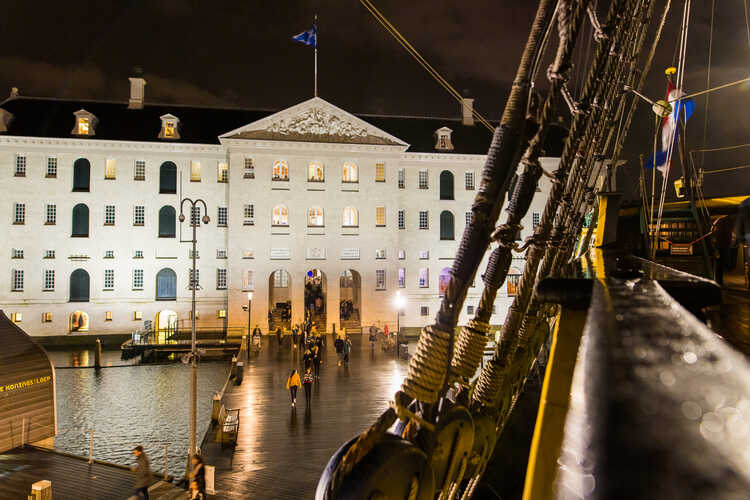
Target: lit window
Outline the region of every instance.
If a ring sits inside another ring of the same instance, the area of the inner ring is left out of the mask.
[[[90,123],[88,118],[79,118],[78,123],[78,134],[81,135],[88,135],[89,131],[89,127]]]
[[[11,321],[15,323],[21,323],[22,321],[22,313],[16,312],[15,313],[11,313]]]
[[[174,140],[180,138],[179,127],[179,120],[176,116],[169,114],[165,114],[160,117],[162,123],[160,132],[157,138]]]
[[[217,290],[223,290],[227,288],[227,269],[219,268],[217,271],[217,281],[216,286]]]
[[[420,288],[429,288],[429,269],[427,268],[420,268],[419,273],[419,278],[418,283]]]
[[[386,289],[386,277],[385,270],[383,269],[377,269],[376,272],[376,289],[378,290],[382,290]]]
[[[406,268],[400,267],[402,268],[398,268],[398,287],[401,288],[405,288],[406,286]]]
[[[142,311],[134,311],[133,314],[133,319],[136,321],[142,320]]]
[[[104,258],[106,259],[110,259],[114,258],[114,251],[112,250],[105,250],[105,253]]]
[[[471,212],[466,212],[465,215],[465,222],[467,226],[471,224],[473,216],[473,213]]]
[[[106,159],[105,166],[105,179],[111,180],[116,179],[116,159]]]
[[[428,211],[419,211],[419,229],[424,230],[425,230],[429,228],[428,217]]]
[[[135,290],[142,290],[144,282],[144,273],[143,269],[133,269],[133,277],[132,288]]]
[[[427,250],[423,250],[419,251],[419,259],[421,260],[425,260],[429,259],[429,251]]]
[[[24,270],[13,270],[12,275],[12,291],[23,291],[24,285]]]
[[[385,182],[385,164],[383,163],[377,163],[376,166],[376,173],[375,178],[376,182]]]
[[[136,160],[134,170],[134,180],[141,181],[145,180],[145,174],[146,164],[145,160]]]
[[[216,256],[217,259],[227,259],[227,250],[223,248],[221,249],[217,249]]]
[[[217,311],[217,317],[220,318],[226,318],[227,313],[226,309],[220,309],[218,310]]]
[[[534,212],[532,215],[532,220],[533,226],[534,228],[538,226],[540,223],[540,213]]]
[[[243,250],[243,259],[254,259],[254,250],[252,249],[247,249]]]
[[[191,289],[196,289],[196,290],[200,289],[200,282],[199,269],[195,269],[195,279],[193,276],[193,269],[189,269],[188,283],[189,283],[188,289],[193,290]]]
[[[404,260],[406,259],[406,255],[405,250],[401,249],[398,252],[398,259],[400,260]]]
[[[191,161],[190,166],[190,182],[201,182],[201,169],[200,162]]]
[[[447,127],[442,127],[437,130],[435,134],[437,140],[435,145],[435,149],[441,151],[450,151],[454,149],[451,139],[452,130]]]
[[[385,207],[376,207],[376,226],[385,226],[386,224],[386,218]]]
[[[43,323],[47,323],[52,322],[52,313],[50,312],[43,312],[42,315],[42,321]]]
[[[402,168],[398,170],[398,179],[397,181],[399,190],[400,189],[404,189],[405,187],[405,169]]]
[[[55,257],[55,250],[45,250],[44,258],[50,259],[54,259]]]
[[[243,221],[243,225],[254,225],[254,204],[245,204],[243,210],[243,215],[244,219]]]
[[[507,278],[507,290],[508,296],[516,296],[521,276],[521,272],[516,269],[512,268],[508,271]]]
[[[429,310],[428,306],[420,306],[420,315],[423,316],[428,316],[429,314]]]
[[[44,270],[44,281],[43,285],[45,291],[53,291],[55,287],[55,270]]]
[[[114,225],[115,223],[115,206],[113,205],[106,205],[105,207],[105,211],[104,224],[107,225]]]
[[[345,207],[343,213],[343,227],[358,227],[358,213],[355,207]]]
[[[47,168],[46,177],[51,178],[57,178],[57,167],[58,163],[56,157],[48,157],[47,162]]]
[[[112,311],[105,311],[105,321],[112,321]]]
[[[474,178],[474,174],[472,171],[468,171],[466,172],[465,173],[465,189],[468,190],[474,190],[475,188]]]
[[[255,175],[254,160],[251,158],[244,158],[244,169],[243,178],[248,179],[254,179]]]
[[[227,183],[229,179],[228,164],[225,162],[218,162],[217,182],[222,183]]]
[[[272,217],[272,224],[275,226],[288,226],[288,208],[284,205],[278,205],[273,208]]]
[[[145,223],[145,206],[135,206],[133,214],[133,226],[143,226]]]
[[[288,165],[286,161],[280,160],[276,160],[273,165],[273,173],[272,180],[279,181],[288,181]]]
[[[104,290],[110,290],[114,289],[114,270],[110,269],[106,269],[104,272]]]
[[[308,182],[324,182],[324,170],[322,164],[319,162],[311,162],[308,166]]]
[[[24,257],[24,253],[23,249],[14,248],[13,250],[12,248],[12,258],[17,259],[23,259]]]
[[[164,134],[165,138],[173,138],[175,134],[175,126],[174,122],[169,122],[165,123],[164,130]]]
[[[378,259],[385,259],[386,257],[386,250],[384,249],[376,249],[375,252],[375,258]]]
[[[428,189],[428,174],[427,170],[420,170],[418,176],[418,180],[419,184],[418,185],[419,189]]]
[[[95,129],[97,121],[96,117],[91,113],[83,109],[73,112],[75,119],[75,126],[71,133],[74,135],[83,136],[95,136]]]
[[[143,250],[136,250],[135,249],[133,258],[140,259],[141,259],[144,257]]]
[[[398,221],[398,228],[401,229],[405,229],[405,210],[401,209],[397,211],[399,212],[397,217]]]
[[[346,163],[343,165],[342,182],[347,183],[358,183],[358,168],[356,164],[352,163]]]
[[[16,155],[15,170],[15,177],[25,177],[26,175],[27,160],[25,155],[20,155]]]
[[[324,216],[323,209],[319,207],[311,207],[308,211],[308,226],[313,227],[320,227],[324,226]]]
[[[252,270],[245,270],[243,274],[243,291],[250,291],[254,290],[254,274]],[[277,273],[281,272],[277,270],[274,274],[274,280]]]
[[[227,211],[227,207],[218,207],[217,221],[217,225],[220,227],[226,227],[227,225],[228,214]]]
[[[25,203],[14,203],[14,224],[25,224]]]
[[[48,225],[52,225],[56,224],[56,204],[47,204],[45,207],[45,215],[46,213],[45,224]]]
[[[282,270],[275,270],[273,276],[274,288],[289,288],[289,275],[286,271]]]

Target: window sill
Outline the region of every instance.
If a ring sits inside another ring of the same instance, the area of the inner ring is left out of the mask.
[[[13,222],[13,225],[25,225],[25,222]]]
[[[199,179],[190,179],[190,182],[201,182],[201,180]]]
[[[22,292],[25,290],[21,289],[13,289],[10,291],[15,292]]]
[[[51,179],[52,178],[57,178],[57,175],[51,175],[47,174],[49,175],[45,175],[45,178]]]
[[[254,226],[254,221],[244,221],[243,224],[243,226]]]
[[[15,177],[26,177],[26,175],[24,174],[15,173],[14,176]]]
[[[134,256],[133,259],[142,259],[145,257],[141,256]]]
[[[217,224],[217,227],[227,228],[228,227],[227,224]]]
[[[160,189],[159,194],[177,194],[176,191],[177,190],[161,190]]]
[[[228,184],[228,180],[217,180],[217,183],[222,184]]]
[[[272,185],[271,190],[290,190],[290,188],[287,184],[287,186],[273,186]]]
[[[57,224],[54,222],[45,222],[44,225],[48,226],[52,226]]]
[[[114,177],[105,177],[104,180],[116,180],[116,178]]]
[[[52,289],[44,289],[41,291],[46,292],[53,292],[56,290]]]
[[[71,191],[74,192],[90,192],[90,189],[86,188],[87,189],[81,188],[75,188]]]
[[[143,288],[132,288],[132,291],[143,291]]]
[[[342,184],[345,185],[358,185],[358,181],[342,181]]]
[[[275,182],[288,182],[289,180],[289,178],[274,177],[273,176],[271,180]]]
[[[173,235],[160,235],[157,237],[162,238],[174,238],[177,236]]]
[[[134,223],[133,226],[136,227],[143,227],[144,225],[144,223]]]
[[[385,288],[376,288],[374,291],[378,292],[383,291],[387,291],[387,289]]]
[[[307,191],[315,191],[320,192],[325,191],[325,187],[323,186],[308,186],[307,189]]]
[[[116,225],[113,223],[105,223],[102,225],[106,227],[108,226],[112,227]]]
[[[386,224],[376,224],[375,228],[376,227],[386,227]]]
[[[254,179],[255,177],[254,173],[246,173],[243,175],[243,179]]]
[[[359,187],[356,185],[351,187],[346,186],[342,186],[341,191],[344,192],[359,192]]]
[[[278,228],[289,229],[289,225],[287,224],[272,224],[271,228]]]
[[[384,183],[386,182],[385,179],[376,179],[375,182],[380,183]]]
[[[102,291],[114,291],[114,288],[103,288]]]
[[[134,181],[145,181],[145,177],[134,177]]]
[[[312,184],[319,183],[323,183],[326,181],[323,179],[318,180],[316,179],[308,179],[307,183],[314,183]]]
[[[176,301],[176,297],[166,298],[162,298],[158,297],[157,296],[156,301]]]

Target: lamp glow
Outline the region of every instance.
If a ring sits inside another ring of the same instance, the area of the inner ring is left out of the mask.
[[[248,300],[252,300],[253,296],[253,292],[251,291],[250,290],[247,294],[247,296]]]

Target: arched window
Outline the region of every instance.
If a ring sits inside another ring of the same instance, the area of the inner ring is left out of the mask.
[[[88,272],[80,268],[72,271],[70,278],[70,289],[69,302],[89,302],[90,278]]]
[[[324,226],[324,213],[322,208],[318,207],[311,207],[308,211],[308,226],[316,227],[320,227]]]
[[[454,216],[451,212],[446,210],[441,212],[440,217],[440,240],[454,240]]]
[[[273,208],[272,217],[272,225],[277,226],[288,226],[288,208],[284,205],[278,205]]]
[[[176,300],[176,272],[169,268],[163,268],[157,273],[156,280],[156,300]]]
[[[176,213],[175,208],[169,205],[165,205],[159,210],[158,231],[158,237],[173,238],[176,236],[176,225],[175,221],[176,217]]]
[[[288,165],[286,161],[282,160],[276,160],[273,165],[273,175],[272,180],[284,181],[288,181]]]
[[[356,164],[350,162],[343,164],[342,182],[347,183],[358,183],[358,168]]]
[[[319,162],[311,162],[308,167],[308,182],[324,182],[324,170],[323,165]]]
[[[358,213],[356,208],[352,207],[345,207],[343,213],[343,221],[342,225],[345,227],[358,227]]]
[[[160,187],[159,192],[166,194],[176,194],[176,187],[177,167],[172,161],[165,161],[160,167]]]
[[[90,192],[90,164],[88,160],[84,158],[79,158],[74,162],[73,177],[73,192]]]
[[[89,237],[89,210],[86,204],[80,203],[73,207],[72,216],[72,237]]]
[[[445,170],[440,173],[440,200],[454,200],[454,175],[449,171]]]

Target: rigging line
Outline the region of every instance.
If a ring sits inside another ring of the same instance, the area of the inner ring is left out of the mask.
[[[360,0],[360,2],[407,51],[419,64],[450,93],[454,96],[459,103],[463,104],[462,97],[450,84],[447,80],[440,75],[427,61],[408,41],[369,0]],[[493,133],[495,128],[476,110],[472,108],[472,114],[484,125]]]
[[[748,11],[747,0],[743,0],[744,14],[745,14],[746,28],[748,40],[748,44],[750,48],[750,19],[748,16]]]
[[[547,49],[549,36],[555,23],[556,22],[550,22],[547,26],[540,48],[536,56],[531,74],[530,81],[531,88],[528,96],[526,110],[527,116],[531,104],[534,86],[535,88],[534,82],[536,81],[541,62]],[[558,11],[560,4],[559,0],[556,3],[551,19],[553,20],[557,19]]]
[[[704,170],[704,175],[719,173],[720,173],[737,170],[750,168],[750,165],[740,165],[742,166],[731,167],[722,169],[707,171]]]
[[[678,98],[672,99],[668,102],[673,102],[686,99],[691,98],[710,93],[726,88],[738,85],[750,81],[750,76],[742,79],[724,84],[697,92],[681,96]]]
[[[711,9],[711,14],[710,29],[708,58],[706,84],[706,88],[710,88],[712,53],[714,25],[715,4],[715,0],[712,0]],[[705,111],[703,129],[703,133],[702,148],[706,148],[708,118],[709,114],[709,100],[710,94],[706,94],[705,101]],[[702,153],[700,165],[703,169],[705,158],[705,153]],[[746,6],[746,0],[742,1]]]
[[[745,144],[736,145],[721,147],[701,149],[697,149],[691,150],[690,154],[700,152],[717,152],[731,150],[738,149],[746,147],[750,147],[750,142]]]

